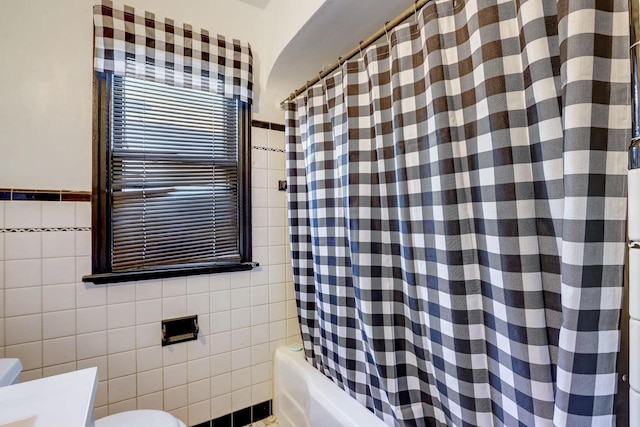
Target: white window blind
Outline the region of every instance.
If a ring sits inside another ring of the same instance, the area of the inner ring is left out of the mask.
[[[109,180],[112,196],[112,268],[114,272],[173,266],[195,266],[214,263],[237,263],[241,262],[239,228],[239,206],[238,101],[208,92],[179,88],[131,77],[113,76]]]

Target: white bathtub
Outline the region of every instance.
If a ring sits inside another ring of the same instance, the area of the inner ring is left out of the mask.
[[[385,427],[386,424],[321,373],[306,362],[303,351],[293,352],[286,347],[281,347],[275,350],[274,363],[274,413],[282,427]]]

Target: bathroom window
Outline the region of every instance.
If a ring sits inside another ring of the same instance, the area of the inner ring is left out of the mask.
[[[251,262],[250,210],[250,145],[249,138],[250,108],[248,104],[213,92],[189,89],[129,76],[118,76],[108,73],[95,72],[94,105],[93,269],[92,274],[82,280],[101,283],[226,271],[248,270],[254,266]]]

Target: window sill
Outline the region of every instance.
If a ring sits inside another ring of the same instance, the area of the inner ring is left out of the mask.
[[[161,269],[141,271],[102,273],[87,275],[82,278],[82,282],[89,282],[98,285],[114,283],[128,282],[140,280],[148,280],[206,274],[245,271],[252,270],[260,265],[254,262],[242,262],[244,263],[201,267],[170,269]]]

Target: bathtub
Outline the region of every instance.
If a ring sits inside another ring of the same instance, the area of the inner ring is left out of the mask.
[[[385,423],[341,389],[330,380],[306,362],[303,351],[294,352],[285,347],[280,347],[275,351],[274,360],[274,413],[281,427],[386,427]]]

